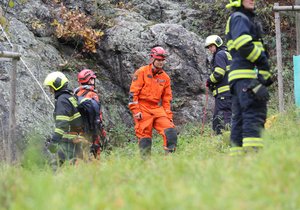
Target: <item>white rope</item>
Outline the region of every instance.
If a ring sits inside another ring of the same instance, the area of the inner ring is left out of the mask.
[[[25,62],[21,57],[20,60],[28,71],[32,77],[38,85],[42,91],[46,98],[52,106],[54,109],[54,105],[51,100],[48,96],[47,94],[40,83],[34,75],[32,71],[29,68]],[[13,45],[9,39],[1,24],[0,25],[1,29],[10,46],[13,48]]]

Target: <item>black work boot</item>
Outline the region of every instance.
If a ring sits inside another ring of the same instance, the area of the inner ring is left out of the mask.
[[[149,158],[151,155],[151,150],[152,142],[151,138],[141,138],[139,142],[140,154],[142,159],[149,159]]]

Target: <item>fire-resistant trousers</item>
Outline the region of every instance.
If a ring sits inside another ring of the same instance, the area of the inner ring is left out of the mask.
[[[231,107],[232,103],[231,102],[231,96],[216,96],[215,101],[215,106],[214,110],[212,127],[216,135],[218,135],[222,133],[222,130],[227,129],[229,129],[231,124],[231,116],[232,112],[231,111]]]
[[[261,136],[261,132],[264,127],[265,122],[267,113],[267,101],[261,100],[256,99],[254,95],[249,91],[247,89],[252,79],[242,79],[234,82],[231,88],[233,94],[232,99],[232,117],[231,140],[231,153],[242,151],[241,150],[242,147],[263,147],[263,144]]]
[[[168,146],[168,139],[167,137],[169,129],[175,127],[174,125],[167,116],[163,108],[161,107],[150,109],[143,106],[141,107],[142,115],[142,119],[139,120],[135,119],[135,133],[139,140],[141,139],[148,138],[152,139],[152,129],[154,128],[163,138],[163,146],[166,147]],[[173,139],[175,138],[173,134],[174,132],[172,131],[169,139]],[[177,135],[176,137],[176,141],[177,141]],[[176,144],[178,142],[173,142]]]

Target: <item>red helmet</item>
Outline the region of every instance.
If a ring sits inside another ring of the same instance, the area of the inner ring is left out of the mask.
[[[166,51],[161,47],[155,47],[151,49],[151,51],[150,56],[156,59],[165,59],[167,55]]]
[[[78,78],[78,82],[82,84],[86,83],[92,78],[94,78],[95,80],[96,76],[95,73],[91,70],[87,69],[83,69],[83,70],[79,72],[77,78]]]

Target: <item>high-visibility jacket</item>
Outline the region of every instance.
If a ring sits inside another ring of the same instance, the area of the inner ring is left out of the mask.
[[[230,64],[232,60],[232,58],[230,54],[226,51],[224,47],[217,48],[217,51],[214,53],[212,61],[212,72],[209,78],[209,83],[213,84],[213,94],[215,97],[219,95],[220,96],[230,96],[230,90],[228,82],[228,75],[230,68]]]
[[[226,29],[227,46],[230,53],[233,59],[230,69],[230,71],[228,79],[230,83],[237,79],[245,79],[243,78],[253,79],[257,77],[257,73],[255,70],[257,67],[259,74],[263,75],[264,79],[268,79],[271,75],[269,69],[267,54],[265,50],[261,36],[262,34],[262,30],[259,24],[255,22],[255,14],[242,8],[240,8],[233,13],[232,13],[227,22]]]
[[[140,105],[142,105],[150,109],[153,109],[159,107],[163,107],[169,119],[172,119],[173,115],[171,108],[172,93],[171,89],[170,78],[165,71],[161,69],[155,74],[153,74],[152,69],[152,64],[142,67],[135,72],[133,76],[131,85],[130,89],[129,104],[129,108],[132,112],[134,114],[141,112]]]
[[[55,129],[54,134],[52,137],[52,141],[55,142],[60,142],[63,140],[61,139],[67,140],[71,140],[77,137],[76,133],[78,134],[82,132],[82,119],[80,114],[77,108],[77,101],[75,97],[73,96],[71,91],[67,89],[63,89],[56,92],[55,93],[55,109],[53,114],[55,122]]]

